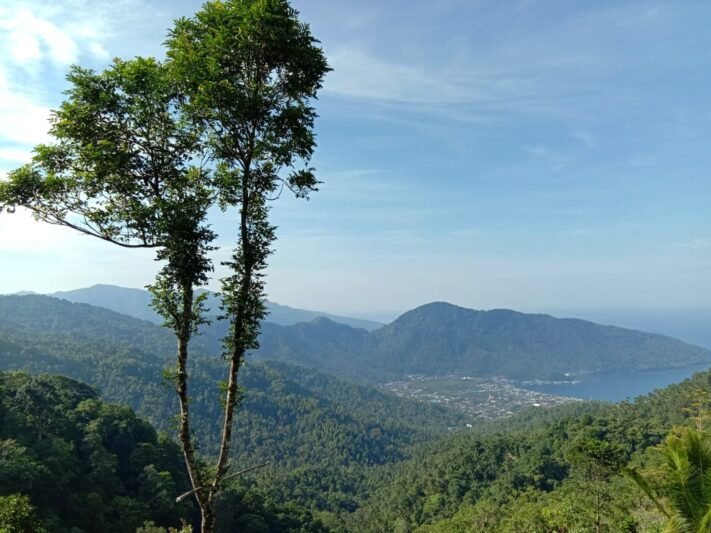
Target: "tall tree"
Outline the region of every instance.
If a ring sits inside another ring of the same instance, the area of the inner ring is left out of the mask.
[[[212,531],[214,520],[214,502],[228,469],[234,412],[238,394],[238,373],[247,352],[258,347],[259,322],[265,317],[264,282],[265,270],[275,237],[275,228],[269,221],[269,203],[286,188],[299,197],[306,197],[317,188],[318,182],[309,163],[315,148],[314,122],[317,114],[311,104],[329,68],[318,42],[287,0],[228,0],[207,2],[194,17],[177,20],[167,42],[169,60],[179,81],[186,112],[198,127],[207,131],[206,140],[216,163],[216,184],[222,209],[238,209],[239,219],[235,248],[230,261],[224,264],[232,271],[222,282],[223,312],[230,321],[230,331],[224,342],[229,367],[220,450],[212,482],[196,493],[203,513],[202,531]]]
[[[320,46],[287,0],[231,0],[209,2],[191,19],[178,19],[168,41],[168,61],[165,65],[151,59],[120,61],[101,74],[76,67],[71,70],[69,97],[55,114],[51,132],[57,142],[50,146],[37,146],[33,162],[10,174],[9,182],[0,183],[0,210],[12,211],[19,206],[30,209],[39,220],[65,226],[126,248],[157,248],[156,258],[165,262],[152,288],[155,307],[176,334],[178,348],[174,378],[180,402],[179,435],[195,495],[202,513],[202,531],[213,531],[215,501],[228,471],[234,413],[238,395],[238,372],[248,350],[256,348],[260,322],[265,317],[264,276],[276,230],[269,222],[269,203],[286,188],[301,198],[316,190],[318,182],[309,162],[315,148],[314,122],[316,114],[311,104],[329,68]],[[187,365],[189,341],[202,321],[203,302],[194,289],[205,284],[212,266],[207,255],[215,236],[205,223],[207,209],[217,200],[223,209],[238,209],[239,215],[235,250],[227,264],[232,273],[222,281],[223,311],[230,321],[230,331],[224,342],[229,367],[220,450],[214,469],[206,469],[197,455],[190,426]],[[203,164],[196,164],[204,155],[210,163],[211,176]]]
[[[130,61],[117,60],[102,74],[74,66],[67,78],[71,85],[68,97],[54,114],[51,131],[56,143],[36,147],[32,162],[10,173],[8,182],[0,182],[0,211],[12,212],[18,207],[29,209],[38,220],[75,229],[80,232],[126,248],[155,248],[156,258],[165,264],[152,287],[155,307],[177,336],[177,355],[174,378],[180,403],[179,434],[192,484],[196,487],[204,485],[203,473],[199,468],[190,428],[187,376],[188,345],[202,320],[204,294],[196,296],[195,288],[206,284],[212,266],[208,256],[215,235],[206,224],[207,210],[215,201],[210,173],[206,169],[201,133],[182,115],[170,70],[153,59],[138,58]]]

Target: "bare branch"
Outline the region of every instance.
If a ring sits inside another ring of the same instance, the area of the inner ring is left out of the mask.
[[[268,460],[267,462],[262,463],[242,470],[230,475],[223,478],[223,482],[234,478],[249,472],[266,466],[270,464]],[[181,495],[176,498],[176,504],[182,501],[191,495],[206,487],[197,487]]]

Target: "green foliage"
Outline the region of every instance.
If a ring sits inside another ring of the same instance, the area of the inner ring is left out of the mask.
[[[164,356],[174,352],[174,340],[170,333],[130,317],[80,304],[69,305],[40,296],[0,297],[0,332],[4,326],[9,339],[16,330],[36,332],[42,339],[53,333],[58,344],[72,343],[74,338],[91,336],[105,344],[99,349],[106,351],[109,345],[118,350],[117,343],[130,347],[137,356],[151,358],[148,354]],[[314,322],[285,326],[268,323],[263,324],[260,339],[261,349],[254,355],[258,359],[276,359],[311,367],[340,376],[379,379],[401,372],[389,359],[398,361],[408,354],[395,352],[388,355],[373,339],[373,334],[322,318]],[[429,326],[423,324],[419,342],[430,347],[433,353],[440,353],[443,364],[433,360],[418,368],[426,372],[450,372],[442,366],[452,362],[444,347],[448,346],[448,333],[437,334],[439,319],[433,318]],[[197,356],[220,354],[222,349],[220,338],[226,335],[225,323],[216,321],[200,329],[202,333],[191,340],[192,352]],[[678,346],[676,361],[686,362],[695,361],[695,349],[667,338],[671,346]],[[664,359],[663,354],[650,348],[648,354],[650,365],[664,365],[675,358]],[[502,358],[499,363],[513,369],[524,356],[520,353],[508,359]],[[487,341],[493,346],[501,346],[508,341],[502,332],[497,338]],[[541,353],[534,356],[544,358],[539,371],[547,372],[546,354]],[[471,375],[479,375],[478,364],[474,360]],[[114,325],[108,329],[101,325],[110,320]],[[414,326],[407,329],[407,335],[414,335]],[[479,341],[473,336],[470,342],[475,346]],[[521,315],[520,319],[525,323],[528,315]],[[408,368],[409,363],[403,363],[403,368]],[[615,329],[599,327],[604,331]],[[614,367],[615,362],[605,362]],[[373,361],[377,354],[379,361]],[[48,315],[50,309],[56,311]]]
[[[137,529],[135,533],[193,533],[193,528],[187,524],[183,524],[180,529],[174,528],[165,528],[158,526],[156,526],[154,522],[148,521],[142,526]]]
[[[0,428],[0,526],[13,531],[39,531],[41,527],[57,532],[68,531],[72,527],[79,531],[132,532],[146,520],[153,520],[166,526],[178,526],[181,518],[191,520],[193,509],[189,505],[178,508],[175,504],[176,493],[187,485],[178,448],[171,442],[159,439],[155,431],[126,408],[104,404],[98,400],[94,391],[85,385],[66,378],[55,376],[32,377],[19,373],[0,373],[0,404],[3,414],[3,423]]]
[[[241,189],[245,184],[256,197],[273,191],[275,184],[283,182],[301,196],[307,195],[317,184],[311,168],[304,168],[316,148],[313,128],[316,115],[309,101],[315,98],[328,66],[322,51],[307,25],[298,19],[298,12],[285,0],[228,0],[207,2],[193,18],[178,19],[167,42],[169,60],[187,100],[186,109],[195,120],[208,126],[210,144],[217,160],[223,162],[221,187],[222,199],[227,206],[244,202]],[[281,181],[278,174],[281,168],[289,169],[288,177]]]
[[[668,490],[676,518],[676,527],[681,531],[706,531],[711,528],[711,435],[687,428],[678,436],[671,434],[667,439],[665,445],[665,453],[671,473]]]
[[[582,431],[573,441],[565,453],[566,458],[573,468],[575,473],[579,473],[584,481],[594,483],[603,483],[619,472],[628,458],[627,447],[617,442],[611,442],[591,436]]]
[[[313,130],[316,113],[310,105],[328,68],[325,58],[307,26],[298,20],[298,14],[286,0],[229,0],[207,2],[193,18],[177,20],[167,42],[169,65],[180,94],[180,107],[195,126],[206,131],[204,140],[216,169],[205,207],[215,196],[223,209],[236,208],[240,211],[236,245],[230,259],[222,264],[229,268],[229,275],[222,279],[222,308],[229,323],[229,332],[224,338],[225,356],[230,361],[224,404],[224,421],[214,473],[208,482],[196,471],[189,425],[185,345],[200,323],[201,303],[193,304],[192,285],[203,284],[210,265],[205,256],[212,234],[199,231],[205,210],[196,209],[190,224],[171,228],[169,236],[177,235],[180,246],[167,246],[161,259],[169,259],[154,287],[155,308],[174,329],[179,341],[176,388],[180,399],[181,414],[179,435],[194,485],[204,487],[194,492],[203,514],[202,530],[213,531],[215,499],[227,470],[231,447],[234,411],[239,395],[237,376],[247,351],[258,348],[260,325],[266,314],[264,276],[276,230],[269,222],[269,203],[280,185],[289,187],[297,196],[305,197],[317,187],[314,171],[307,166],[315,148]],[[175,294],[180,297],[181,313],[177,313]]]
[[[11,173],[8,181],[0,184],[0,208],[11,210],[19,206],[30,209],[39,220],[71,227],[83,232],[126,247],[165,247],[167,238],[204,210],[204,173],[192,166],[192,160],[200,153],[199,133],[182,120],[178,111],[169,71],[159,62],[150,58],[138,58],[128,61],[117,60],[102,73],[74,66],[67,77],[70,85],[66,99],[54,113],[50,132],[55,144],[36,146],[32,162]]]
[[[18,494],[11,494],[6,496],[0,495],[0,533],[41,533],[45,531],[37,522],[34,510],[27,496]]]
[[[264,273],[276,230],[268,221],[268,203],[280,186],[287,186],[298,196],[305,196],[317,187],[312,168],[305,168],[315,149],[313,129],[316,115],[311,103],[328,68],[324,55],[307,25],[299,21],[298,14],[286,0],[230,0],[223,2],[207,2],[194,17],[177,20],[167,42],[170,65],[178,81],[185,111],[193,121],[208,132],[206,141],[216,165],[216,188],[222,208],[238,207],[240,215],[236,247],[230,260],[225,263],[231,274],[222,280],[222,308],[231,325],[225,340],[226,353],[231,360],[231,374],[237,372],[245,351],[258,347],[259,326],[266,313],[264,294]],[[230,378],[227,394],[227,413],[229,418],[235,393],[235,378]]]
[[[667,518],[667,530],[682,533],[693,533],[711,530],[711,434],[699,428],[680,427],[674,429],[657,449],[665,461],[661,468],[653,469],[648,467],[644,473],[634,468],[628,469],[628,475]]]
[[[190,339],[202,323],[204,296],[194,296],[195,287],[206,284],[212,264],[207,254],[214,249],[210,244],[216,236],[205,223],[207,211],[214,201],[211,174],[194,163],[202,157],[202,132],[183,116],[171,69],[153,59],[137,58],[130,61],[115,60],[111,67],[99,74],[74,66],[68,77],[70,85],[66,99],[54,114],[51,132],[55,144],[36,146],[32,163],[11,173],[8,182],[0,183],[0,210],[13,211],[18,206],[30,209],[38,220],[69,227],[118,245],[131,248],[156,248],[156,260],[164,262],[151,289],[155,308],[175,334],[178,346],[176,386],[181,402],[180,438],[191,479],[198,486],[205,485],[198,472],[190,435],[185,367]],[[135,513],[131,503],[118,499],[113,503],[117,509],[126,506],[126,515]],[[201,491],[196,494],[202,510],[205,506]]]
[[[275,531],[306,531],[316,533],[324,533],[328,530],[321,520],[310,511],[293,503],[277,504],[261,491],[237,484],[233,484],[220,495],[217,504],[217,512],[220,519],[216,528],[217,533],[227,533],[235,531],[263,532],[267,533]]]
[[[663,442],[672,427],[692,424],[703,410],[711,387],[711,375],[706,373],[636,400],[615,405],[580,403],[549,410],[533,410],[466,432],[447,433],[447,426],[462,426],[462,419],[435,406],[397,399],[367,387],[351,384],[302,368],[276,362],[250,365],[242,375],[243,398],[236,423],[235,444],[241,451],[233,461],[233,471],[266,461],[272,463],[229,488],[229,497],[218,505],[227,522],[271,531],[288,530],[293,517],[307,530],[366,531],[522,531],[655,530],[665,517],[616,471],[623,465],[637,464],[662,502],[671,502],[670,468],[648,450]],[[48,494],[70,494],[78,463],[73,450],[81,450],[81,460],[91,465],[91,471],[82,474],[89,489],[82,495],[82,506],[99,518],[101,528],[119,512],[137,526],[151,519],[159,527],[179,527],[178,514],[186,511],[169,496],[187,490],[161,463],[163,441],[130,449],[132,441],[153,443],[154,433],[144,422],[119,423],[128,412],[115,407],[102,407],[91,389],[58,377],[36,381],[7,377],[13,400],[0,403],[0,465],[5,494],[27,494],[45,528],[60,531],[65,519],[53,512]],[[26,368],[34,372],[59,371],[99,386],[105,397],[136,407],[164,430],[172,430],[170,418],[175,409],[170,391],[160,385],[160,372],[171,356],[151,355],[165,346],[157,326],[93,308],[42,297],[0,297],[0,362],[5,367]],[[191,407],[202,423],[196,427],[202,452],[214,453],[218,443],[207,436],[216,434],[222,362],[199,357],[190,368],[194,386]],[[80,447],[56,436],[71,432],[76,421],[86,421]],[[75,405],[70,424],[64,416],[65,405]],[[18,420],[22,420],[22,439],[16,438]],[[129,333],[134,325],[140,334],[134,338]],[[121,460],[128,453],[135,462]],[[177,467],[180,457],[173,444]],[[115,495],[115,487],[128,487]]]
[[[176,503],[176,496],[190,488],[183,466],[180,450],[174,442],[157,435],[153,428],[138,418],[127,408],[104,404],[97,399],[94,391],[85,385],[60,376],[41,376],[34,378],[22,373],[0,373],[0,407],[4,417],[0,429],[0,531],[14,532],[130,532],[134,531],[188,533],[197,520],[196,508],[188,502]],[[324,526],[309,510],[295,503],[282,504],[253,487],[234,485],[220,498],[218,516],[225,518],[220,531],[231,531],[232,525],[252,528],[261,523],[265,532],[298,531],[325,531]],[[46,401],[51,401],[55,423],[37,435],[33,414]],[[27,394],[28,390],[41,390],[43,395]]]

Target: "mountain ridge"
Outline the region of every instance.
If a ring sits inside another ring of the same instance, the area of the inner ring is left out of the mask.
[[[478,311],[442,302],[433,302],[408,311],[391,323],[365,335],[357,336],[342,329],[340,336],[330,335],[328,343],[321,343],[319,332],[325,329],[318,324],[303,324],[298,330],[270,327],[270,334],[263,339],[261,354],[272,358],[313,362],[317,360],[323,369],[352,377],[369,375],[382,377],[408,374],[439,375],[462,373],[483,376],[554,378],[590,374],[613,370],[640,370],[683,367],[699,363],[711,363],[711,351],[667,336],[612,326],[605,326],[579,319],[558,318],[544,314],[528,314],[506,309]]]
[[[456,374],[517,379],[553,379],[612,371],[629,371],[674,368],[711,363],[711,351],[666,336],[611,326],[604,326],[578,319],[560,319],[547,314],[532,315],[504,309],[478,311],[436,301],[408,311],[391,323],[371,332],[341,324],[323,317],[287,326],[267,322],[263,324],[259,350],[251,358],[259,360],[276,360],[309,367],[341,377],[369,382],[380,382],[412,374],[429,375],[447,375]],[[105,309],[45,296],[0,296],[0,332],[26,329],[36,321],[35,328],[70,343],[73,336],[83,337],[87,327],[96,338],[108,343],[120,343],[161,356],[174,354],[175,346],[171,332],[152,323]],[[223,321],[216,321],[206,327],[193,341],[193,352],[197,357],[220,355],[227,324]],[[76,321],[75,315],[85,317]]]
[[[120,313],[150,321],[157,324],[161,324],[163,320],[150,306],[151,296],[147,290],[123,287],[107,284],[96,284],[91,286],[68,291],[59,291],[47,295],[78,303],[86,303],[99,307],[103,307]],[[321,316],[328,318],[334,321],[370,331],[380,327],[384,324],[374,321],[342,316],[324,312],[303,309],[268,301],[267,305],[269,313],[267,321],[283,325],[290,325],[300,322],[307,322]],[[209,293],[207,305],[209,309],[209,314],[214,316],[219,314],[219,301],[212,291],[203,291]]]

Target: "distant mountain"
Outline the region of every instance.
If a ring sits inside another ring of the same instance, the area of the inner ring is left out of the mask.
[[[51,296],[77,303],[85,303],[99,307],[103,307],[120,313],[150,321],[158,324],[162,323],[162,319],[156,314],[150,306],[151,296],[146,290],[99,284],[90,287],[67,291],[54,292]],[[301,309],[279,304],[272,302],[268,302],[269,315],[267,321],[282,325],[291,325],[302,322],[308,322],[319,317],[325,317],[339,323],[370,331],[380,327],[384,324],[372,321],[340,316],[322,312]],[[211,292],[207,305],[212,315],[219,315],[219,301]]]
[[[304,364],[348,377],[384,379],[410,374],[439,375],[454,373],[478,376],[502,376],[512,378],[558,378],[602,372],[672,368],[711,363],[711,351],[666,336],[611,326],[604,326],[578,319],[559,319],[549,315],[526,314],[508,310],[475,311],[444,303],[433,303],[419,307],[404,314],[392,323],[370,333],[358,332],[324,319],[287,328],[272,325],[264,330],[260,354],[264,357]]]
[[[151,297],[150,293],[146,290],[122,287],[110,285],[99,284],[89,287],[66,291],[60,291],[48,295],[75,303],[83,303],[111,310],[126,315],[157,323],[161,322],[160,316],[150,307]]]
[[[445,303],[431,303],[407,312],[390,324],[370,333],[321,317],[310,322],[284,326],[272,323],[263,324],[260,350],[251,358],[275,360],[306,366],[339,376],[374,382],[415,374],[429,375],[464,374],[475,376],[500,376],[517,379],[555,379],[601,372],[676,368],[711,363],[711,351],[666,336],[611,326],[604,326],[578,319],[561,319],[546,315],[525,314],[509,310],[474,311]],[[175,340],[170,332],[149,322],[85,304],[73,304],[59,299],[42,296],[0,296],[0,333],[23,333],[45,339],[49,343],[69,345],[79,339],[91,339],[103,351],[108,345],[163,357],[175,353]],[[193,340],[193,354],[215,356],[221,352],[220,340],[225,334],[225,322],[214,322]]]

